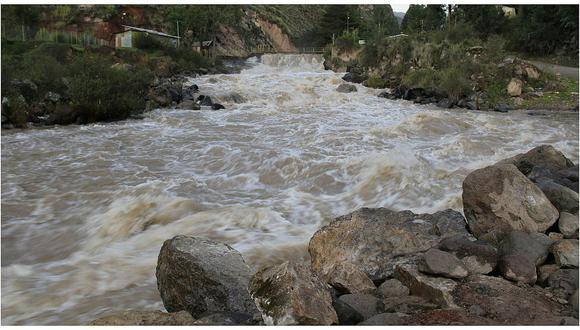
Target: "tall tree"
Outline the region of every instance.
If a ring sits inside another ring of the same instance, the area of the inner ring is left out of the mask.
[[[401,26],[402,31],[408,33],[437,30],[441,29],[444,25],[446,17],[444,5],[411,5],[408,10],[403,19]]]
[[[460,19],[467,23],[469,23],[482,38],[486,38],[491,34],[498,34],[503,30],[507,20],[500,5],[458,5],[456,11],[456,12]]]

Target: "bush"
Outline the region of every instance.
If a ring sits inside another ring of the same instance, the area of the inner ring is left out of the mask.
[[[358,33],[359,32],[355,29],[350,32],[345,31],[336,39],[335,44],[337,48],[341,51],[346,51],[355,49],[361,47],[358,43],[359,38]]]
[[[211,66],[212,62],[210,59],[203,56],[202,55],[187,48],[176,48],[170,47],[165,50],[165,53],[173,59],[176,63],[176,70],[184,72],[190,72],[195,70],[199,68],[207,68]]]
[[[383,88],[385,87],[385,83],[381,77],[373,74],[374,75],[370,75],[364,84],[366,87],[373,88]]]
[[[79,114],[82,122],[111,121],[123,119],[134,113],[142,111],[145,107],[145,98],[153,76],[149,70],[138,68],[133,72],[111,69],[111,63],[100,58],[85,55],[78,57],[68,70],[70,78],[70,93],[73,107]]]
[[[465,73],[459,68],[452,68],[452,67],[444,70],[439,73],[439,77],[440,85],[441,90],[445,92],[451,100],[457,101],[467,94],[471,91],[471,83],[464,75]]]
[[[27,110],[28,106],[26,102],[22,96],[18,94],[14,93],[6,94],[5,95],[3,91],[2,106],[2,115],[8,119],[8,122],[12,123],[15,127],[22,128],[26,127],[28,116],[28,112]]]

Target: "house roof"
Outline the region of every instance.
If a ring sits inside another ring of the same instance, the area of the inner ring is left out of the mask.
[[[116,34],[125,32],[130,31],[136,31],[143,32],[156,35],[163,37],[171,38],[176,39],[180,39],[180,37],[171,35],[161,32],[153,30],[136,27],[124,25],[121,25],[126,29],[123,31],[115,33]]]

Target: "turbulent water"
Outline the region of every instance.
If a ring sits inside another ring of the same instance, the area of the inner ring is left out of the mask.
[[[493,113],[441,109],[375,97],[378,91],[357,86],[358,92],[347,94],[335,92],[342,75],[323,70],[319,55],[266,55],[248,60],[250,67],[239,74],[206,76],[190,80],[203,92],[222,102],[228,110],[217,111],[155,110],[144,119],[114,123],[2,132],[2,324],[83,324],[95,318],[128,309],[163,309],[154,277],[157,256],[163,241],[177,234],[197,235],[228,243],[240,251],[253,267],[288,259],[306,257],[306,243],[314,231],[332,218],[365,206],[431,212],[447,208],[461,209],[461,182],[470,171],[543,144],[552,144],[576,162],[578,157],[578,115],[557,113],[533,117],[523,112]]]

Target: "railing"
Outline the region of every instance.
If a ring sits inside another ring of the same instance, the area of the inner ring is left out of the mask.
[[[76,32],[56,30],[49,30],[45,28],[34,28],[22,25],[20,26],[6,26],[3,23],[1,33],[2,40],[23,41],[44,41],[49,42],[73,44],[85,46],[115,46],[111,41],[97,38],[91,33],[85,32]]]
[[[278,50],[273,47],[269,46],[260,45],[252,49],[252,53],[255,54],[276,53],[299,54],[321,54],[325,51],[323,47],[309,47],[297,48],[293,50]]]

